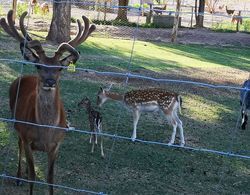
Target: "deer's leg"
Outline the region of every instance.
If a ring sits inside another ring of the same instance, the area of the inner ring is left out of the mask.
[[[27,143],[23,143],[25,152],[26,159],[28,166],[28,179],[34,181],[35,179],[35,175],[34,162],[31,146]],[[30,195],[34,194],[33,193],[33,184],[34,183],[30,182]]]
[[[132,138],[131,136],[132,141],[136,141],[135,140],[137,136],[137,131],[136,133],[137,127],[137,126],[140,116],[141,113],[137,110],[134,110],[133,113],[133,131]]]
[[[20,178],[22,177],[22,172],[21,174],[22,170],[22,165],[21,167],[22,161],[21,163],[22,159],[23,147],[23,143],[20,137],[18,139],[19,152],[18,156],[19,154],[18,159],[18,164],[17,177]],[[16,183],[18,186],[22,184],[22,183],[21,181],[17,179],[16,182]]]
[[[166,114],[166,117],[169,124],[173,126],[173,130],[172,132],[171,139],[168,144],[169,145],[173,145],[175,140],[177,125],[177,123],[173,114],[172,113],[170,114]]]
[[[98,128],[99,130],[99,123],[95,120],[97,119],[94,120],[95,126],[95,143],[96,145],[98,141],[97,140],[97,132],[99,132]]]
[[[241,126],[242,130],[245,130],[246,128],[247,123],[248,119],[248,117],[246,113],[246,110],[245,112],[243,108],[242,113],[242,119]]]
[[[93,143],[92,142],[93,133],[91,132],[90,136],[89,143]]]
[[[184,132],[182,124],[182,122],[179,118],[176,112],[175,115],[175,119],[177,123],[177,125],[180,131],[180,135],[181,141],[180,146],[182,146],[182,148],[185,144]]]
[[[102,158],[104,158],[103,144],[103,137],[104,136],[100,135],[100,140],[101,154]],[[102,124],[99,124],[98,127],[98,133],[101,133],[102,131]]]
[[[94,151],[96,135],[95,132],[95,126],[93,122],[94,121],[90,121],[90,126],[91,134],[91,138],[89,139],[91,139],[90,143],[92,143],[91,153],[95,152]]]
[[[247,123],[248,119],[248,117],[246,113],[244,116],[244,123],[242,125],[242,129],[245,130],[246,128]]]
[[[52,150],[48,152],[48,170],[47,181],[49,184],[53,184],[54,182],[54,166],[55,160],[57,156],[59,147],[59,144],[57,144]],[[49,195],[53,195],[53,186],[49,186]]]

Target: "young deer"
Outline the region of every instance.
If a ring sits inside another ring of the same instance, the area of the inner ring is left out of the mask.
[[[46,2],[45,2],[41,4],[40,7],[42,14],[45,15],[49,13],[49,4]]]
[[[246,80],[243,84],[242,88],[244,88],[248,89],[248,91],[246,90],[241,89],[243,90],[241,90],[240,95],[240,104],[242,107],[241,113],[242,117],[241,127],[244,131],[246,128],[247,123],[248,119],[248,115],[247,114],[250,110],[250,90],[249,92],[250,88],[250,79]]]
[[[169,92],[163,89],[155,89],[157,88],[138,90],[133,90],[128,92],[123,95],[105,90],[101,88],[97,96],[97,105],[101,106],[105,102],[109,99],[119,101],[125,104],[133,113],[133,133],[131,137],[133,141],[137,138],[136,133],[137,125],[140,116],[142,112],[147,112],[162,111],[167,119],[168,122],[173,126],[173,130],[171,138],[169,145],[174,144],[176,133],[177,126],[179,127],[181,140],[180,146],[184,146],[185,143],[183,131],[182,122],[179,118],[177,113],[181,108],[181,96],[175,93]]]
[[[92,154],[94,151],[94,145],[97,144],[97,133],[101,133],[102,129],[102,117],[100,113],[92,108],[91,101],[86,97],[85,97],[81,100],[82,101],[78,103],[78,107],[84,107],[87,111],[89,123],[90,129],[92,132],[90,138],[90,143],[92,143],[92,147],[91,152]],[[101,149],[101,155],[104,159],[103,144],[103,139],[101,135],[101,144],[100,142]]]
[[[23,13],[20,18],[20,28],[22,35],[17,31],[12,20],[13,12],[11,9],[7,15],[8,24],[4,18],[0,18],[0,24],[5,32],[17,40],[20,44],[20,48],[25,60],[35,63],[44,64],[47,66],[36,65],[38,75],[28,75],[17,78],[11,85],[9,90],[10,106],[13,118],[17,120],[30,122],[42,125],[56,126],[66,128],[66,118],[63,104],[60,97],[59,79],[62,68],[58,67],[51,67],[52,65],[65,66],[72,62],[76,62],[79,58],[79,54],[75,48],[77,46],[86,40],[89,35],[96,28],[93,26],[89,27],[89,20],[83,16],[85,27],[84,32],[82,25],[78,19],[79,30],[77,35],[73,40],[61,44],[58,48],[53,57],[46,56],[41,44],[38,40],[34,40],[28,35],[24,25],[24,19],[28,12]],[[33,155],[33,151],[39,151],[46,152],[48,156],[48,170],[47,181],[49,184],[53,184],[54,164],[58,153],[59,147],[65,136],[65,131],[51,127],[43,127],[34,125],[26,124],[19,122],[15,122],[14,126],[18,134],[19,154],[17,177],[21,179],[21,161],[23,150],[24,149],[28,170],[28,176],[29,180],[35,180],[35,169]],[[30,181],[30,194],[33,194],[33,183]],[[49,186],[49,194],[53,195],[53,186]],[[62,57],[65,52],[69,53],[66,57]],[[18,180],[16,184],[20,184]]]
[[[30,0],[29,3],[29,4],[31,7],[31,13],[32,15],[34,11],[34,7],[38,4],[38,1],[36,0]]]
[[[243,19],[241,15],[239,14],[241,13],[234,13],[232,16],[231,21],[232,23],[236,23],[234,22],[241,24],[242,26],[243,20]]]

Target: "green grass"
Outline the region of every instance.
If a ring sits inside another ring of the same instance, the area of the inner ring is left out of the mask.
[[[249,60],[249,48],[236,49],[235,47],[229,48],[195,45],[176,45],[160,43],[138,42],[135,45],[135,49],[133,56],[131,70],[139,70],[144,69],[156,72],[162,72],[173,69],[188,68],[223,68],[228,67],[246,70],[250,69]],[[84,60],[79,63],[79,66],[82,66],[90,68],[107,67],[107,66],[114,67],[121,70],[127,70],[131,53],[133,41],[98,38],[92,39],[90,38],[84,45],[79,48],[80,52],[84,55]]]
[[[223,23],[218,23],[213,25],[212,28],[214,31],[225,32],[235,32],[236,30],[236,23],[226,22],[221,22]],[[239,31],[243,32],[250,33],[250,19],[243,19],[242,25],[239,25]]]
[[[197,152],[171,148],[165,146],[153,145],[108,138],[104,138],[105,159],[101,159],[100,148],[98,147],[94,154],[90,154],[91,146],[88,142],[89,136],[74,132],[68,132],[60,149],[59,156],[56,162],[55,183],[73,187],[111,194],[250,194],[250,165],[249,160],[245,160],[201,152]],[[124,86],[124,80],[105,77],[100,78],[79,72],[69,73],[64,70],[61,81],[61,95],[66,109],[76,110],[77,104],[83,96],[88,96],[94,103],[100,86],[106,86],[111,82],[115,83],[112,90],[123,93],[129,89],[144,87],[161,87],[181,93],[183,100],[183,113],[180,117],[183,123],[187,146],[234,152],[243,155],[250,155],[249,128],[245,131],[235,129],[236,122],[239,115],[239,91],[233,91],[193,86],[194,85],[168,83],[162,84],[137,80],[129,80],[128,86]],[[249,75],[250,61],[249,48],[236,47],[222,47],[198,45],[177,45],[136,41],[135,48],[130,69],[134,73],[141,73],[145,75],[166,78],[184,79],[209,83],[239,86],[242,81]],[[91,37],[80,47],[81,57],[76,66],[104,71],[127,71],[133,42],[129,40],[109,39]],[[102,108],[104,132],[129,137],[132,133],[132,115],[121,104],[109,101]],[[8,174],[15,176],[17,168],[17,136],[9,123],[0,122],[0,174],[4,171]],[[162,115],[155,113],[148,113],[141,116],[138,126],[138,138],[142,139],[167,143],[171,135],[171,127],[167,125]],[[0,61],[0,117],[10,117],[8,106],[8,86],[18,75],[20,68],[17,63]],[[22,59],[15,41],[0,34],[0,58]],[[46,180],[47,155],[41,153],[35,153],[37,180]],[[28,183],[18,188],[12,180],[4,180],[1,194],[28,194]],[[84,109],[72,114],[70,118],[72,125],[79,129],[88,130],[87,116]],[[35,194],[47,194],[47,186],[34,185]],[[75,194],[70,190],[56,189],[54,194]],[[23,70],[25,74],[35,72],[35,69],[25,65]]]

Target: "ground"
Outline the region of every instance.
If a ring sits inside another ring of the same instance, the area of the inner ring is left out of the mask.
[[[211,45],[228,46],[232,45],[243,46],[250,46],[250,35],[246,33],[225,33],[215,32],[209,29],[204,28],[198,29],[180,28],[178,34],[177,42],[185,44],[206,44]],[[103,30],[109,32],[107,33],[114,37],[125,36],[129,38],[129,35],[133,35],[133,31],[135,31],[136,37],[137,39],[142,40],[170,42],[172,29],[168,29],[138,28],[138,29],[126,27],[126,31],[124,33],[124,27],[104,26],[98,26],[97,31],[103,32]]]
[[[177,42],[185,44],[203,44],[223,46],[250,46],[250,34],[241,32],[235,33],[237,32],[222,33],[213,31],[208,28],[187,28],[187,26],[190,26],[189,15],[181,18],[186,21],[183,28],[179,28]],[[170,42],[172,30],[171,28],[139,28],[124,26],[119,26],[97,25],[97,30],[94,32],[104,36],[119,38],[132,39],[134,35],[136,39],[140,40],[151,41],[155,41]],[[28,25],[30,30],[39,31],[44,31],[48,32],[50,25],[50,21],[48,16],[42,16],[32,15],[33,20],[30,20]],[[76,19],[80,19],[83,14],[91,20],[96,19],[103,20],[103,13],[89,10],[84,10],[76,7],[72,7],[72,18]],[[222,15],[226,13],[220,13],[220,15],[211,18],[210,14],[206,16],[204,21],[204,25],[211,26],[211,24],[220,23],[223,21],[229,21],[230,23],[231,18],[226,15]],[[146,17],[139,17],[129,12],[128,17],[130,22],[135,22],[140,24],[145,23]],[[116,13],[107,13],[107,20],[112,20],[116,17]],[[72,34],[75,34],[77,31],[77,24],[72,22]]]
[[[138,143],[134,143],[105,137],[104,146],[106,158],[101,160],[99,151],[90,156],[89,136],[70,131],[62,144],[56,164],[55,183],[73,187],[100,191],[110,194],[228,194],[249,194],[250,169],[248,161],[205,153]],[[213,89],[191,85],[181,85],[173,83],[159,83],[136,79],[130,79],[128,85],[123,88],[124,78],[114,78],[101,76],[81,71],[72,74],[64,71],[61,82],[61,87],[66,109],[74,109],[83,95],[88,95],[94,101],[99,87],[110,83],[114,83],[112,90],[123,91],[133,88],[157,86],[172,89],[179,92],[183,98],[183,114],[181,118],[185,127],[185,133],[187,145],[197,148],[206,148],[224,151],[231,151],[242,154],[249,155],[249,131],[236,130],[235,125],[239,112],[238,92],[220,89]],[[181,54],[185,54],[189,57],[200,59],[199,66],[184,66],[180,69],[169,68],[162,71],[155,71],[151,69],[142,66],[133,69],[133,73],[158,78],[163,78],[203,82],[203,83],[239,86],[245,78],[249,78],[249,59],[248,55],[250,40],[250,35],[243,33],[217,33],[207,29],[195,29],[181,28],[178,35],[179,58],[168,59],[168,55],[162,54],[163,46],[158,57],[166,56],[165,61],[174,65],[179,60]],[[136,42],[135,53],[143,48],[145,53],[140,53],[145,60],[140,60],[141,65],[148,59],[150,45],[166,45],[171,48],[172,44],[160,44],[170,41],[171,29],[139,29],[127,27],[105,26],[97,26],[96,37],[88,39],[88,44],[92,43],[93,39],[100,40],[98,36],[124,38],[129,39],[129,45],[133,42],[131,35],[135,35],[136,39],[146,42]],[[111,103],[102,108],[105,132],[115,135],[131,136],[132,116],[124,108]],[[144,140],[150,140],[168,143],[165,139],[170,137],[171,129],[167,127],[165,121],[158,115],[145,114],[141,117],[138,128],[138,137]],[[95,65],[103,61],[111,64],[96,66],[93,70],[104,71],[125,72],[120,63],[127,60],[130,55],[118,56],[113,52],[97,54],[91,52],[84,55],[84,49],[79,47],[82,57],[79,61],[88,63],[80,65]],[[6,145],[1,145],[1,158],[9,160],[7,165],[6,160],[2,160],[0,166],[6,168],[7,174],[15,176],[16,172],[17,145],[16,134],[11,134],[8,139],[6,134]],[[4,78],[8,78],[8,82],[18,73],[4,65],[3,78],[0,83],[2,89],[0,97],[1,113],[5,117],[8,113],[8,86]],[[1,36],[0,46],[2,58],[20,58],[18,45],[14,39]],[[28,183],[16,188],[14,180],[4,180],[3,185],[3,194],[28,194]],[[36,161],[37,181],[44,181],[46,177],[46,154],[36,154]],[[77,129],[88,129],[87,117],[83,109],[72,116],[70,120]],[[31,21],[30,30],[38,31],[49,29],[49,21],[39,19]],[[35,185],[35,194],[47,194],[47,186]],[[56,189],[54,194],[80,194],[62,189]],[[108,52],[107,44],[95,41],[93,45],[99,46]],[[206,61],[217,63],[218,67],[210,67],[202,62]],[[184,50],[185,44],[192,44],[193,50]],[[73,23],[72,30],[72,35],[76,34],[76,27]],[[210,48],[210,55],[206,55],[206,48]],[[109,44],[120,41],[109,39]],[[111,66],[114,59],[117,65]],[[225,51],[232,49],[230,55]],[[157,44],[150,43],[155,40]],[[243,62],[247,67],[242,67]],[[10,67],[15,66],[14,62]],[[3,138],[5,135],[1,132]],[[202,53],[198,52],[202,49]]]

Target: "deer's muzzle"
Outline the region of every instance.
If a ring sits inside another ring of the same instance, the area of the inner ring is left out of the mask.
[[[56,80],[54,79],[46,79],[44,83],[43,84],[43,89],[48,90],[50,90],[56,87]]]

